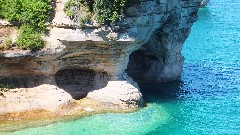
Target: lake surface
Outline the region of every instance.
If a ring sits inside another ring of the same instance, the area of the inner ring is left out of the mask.
[[[147,106],[134,113],[122,114],[101,114],[65,122],[61,122],[41,127],[25,129],[11,133],[9,134],[18,135],[240,135],[240,1],[236,0],[211,0],[207,7],[200,9],[199,14],[199,20],[194,24],[190,36],[184,44],[183,53],[185,59],[184,70],[180,80],[167,84],[141,85],[142,90]]]

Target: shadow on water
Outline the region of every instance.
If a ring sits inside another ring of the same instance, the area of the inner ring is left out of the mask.
[[[167,83],[161,83],[143,84],[139,84],[139,86],[143,95],[146,104],[152,104],[162,108],[161,109],[167,114],[162,116],[159,118],[165,117],[169,118],[165,124],[160,124],[154,125],[157,127],[156,128],[146,133],[145,135],[152,135],[171,134],[175,135],[180,134],[186,134],[190,133],[186,130],[182,130],[184,127],[184,123],[187,121],[182,117],[186,115],[185,112],[188,112],[184,109],[183,105],[185,100],[186,95],[189,95],[188,91],[183,88],[184,84],[183,80],[180,80],[180,79],[175,81]],[[155,109],[159,111],[159,107]]]
[[[156,102],[154,101],[157,100],[161,102],[167,102],[172,101],[181,100],[181,96],[187,94],[187,91],[186,91],[182,89],[183,83],[183,81],[182,80],[178,80],[176,81],[175,81],[167,83],[150,83],[152,84],[146,83],[140,83],[139,86],[143,95],[143,97],[146,103]]]

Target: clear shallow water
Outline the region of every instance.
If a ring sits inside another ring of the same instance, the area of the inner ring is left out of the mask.
[[[183,49],[183,54],[185,58],[184,70],[182,75],[181,80],[163,85],[161,84],[147,85],[141,84],[143,91],[145,100],[148,102],[148,106],[136,112],[127,114],[102,114],[84,118],[53,124],[46,126],[26,129],[8,134],[21,135],[110,135],[171,135],[240,135],[240,45],[240,1],[234,0],[211,0],[208,6],[199,11],[199,19],[193,26],[191,35],[186,42]]]

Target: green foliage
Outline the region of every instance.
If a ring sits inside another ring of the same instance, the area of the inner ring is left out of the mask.
[[[75,14],[74,13],[71,8],[74,7],[79,6],[75,3],[78,1],[74,0],[69,0],[65,3],[64,8],[64,10],[67,16],[71,17]]]
[[[51,0],[1,0],[1,3],[0,8],[1,14],[0,16],[4,17],[4,18],[13,23],[26,24],[30,25],[35,28],[39,30],[44,30],[45,27],[44,24],[46,21],[49,15],[51,8],[49,4],[50,4]]]
[[[102,24],[103,23],[108,23],[106,24],[112,23],[123,18],[123,12],[128,0],[68,0],[68,2],[66,2],[64,10],[67,15],[72,19],[74,19],[75,15],[79,14],[79,12],[81,13],[79,16],[80,22],[84,22],[82,23],[89,21],[94,18],[91,16],[95,16],[98,23]],[[76,9],[80,9],[81,10],[76,10]]]
[[[85,13],[86,14],[82,14],[79,18],[80,24],[84,24],[91,21],[91,14]]]
[[[8,49],[12,46],[13,42],[12,44],[12,40],[8,35],[6,38],[2,38],[3,42],[4,41],[1,45],[0,43],[0,50],[7,50]],[[0,67],[1,69],[1,65]]]
[[[6,49],[10,48],[10,47],[12,44],[12,40],[8,35],[7,38],[5,40],[5,45]]]
[[[41,38],[41,34],[36,31],[35,30],[33,27],[27,25],[23,25],[19,30],[19,35],[16,42],[18,47],[23,48],[21,49],[26,49],[37,50],[43,48],[44,44],[43,40]]]
[[[80,23],[83,24],[91,21],[92,15],[92,8],[91,4],[86,1],[82,2],[81,1],[79,7],[80,5],[80,10],[81,12],[78,19],[79,19]]]
[[[65,12],[67,16],[68,16],[72,19],[74,20],[72,21],[79,22],[81,24],[83,24],[91,21],[92,16],[93,0],[69,0],[65,3],[64,10]]]
[[[16,24],[20,26],[20,34],[17,40],[17,46],[27,49],[38,49],[42,47],[43,47],[41,38],[39,33],[41,33],[45,31],[46,30],[46,26],[44,25],[47,20],[51,10],[51,8],[50,4],[51,0],[0,0],[0,18],[3,18],[14,24]]]
[[[126,5],[127,0],[96,0],[95,3],[94,7],[94,11],[96,15],[96,19],[98,23],[111,23],[116,21],[122,18],[123,16],[123,11]]]
[[[7,4],[6,0],[0,0],[0,18],[4,18],[5,11],[4,13],[4,11],[7,7],[6,6],[6,2]]]

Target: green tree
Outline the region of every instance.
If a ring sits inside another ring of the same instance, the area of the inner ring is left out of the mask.
[[[46,26],[44,25],[47,20],[51,10],[51,8],[50,4],[51,0],[0,0],[0,17],[5,19],[14,24],[17,24],[20,28],[20,33],[17,39],[17,46],[18,46],[25,49],[39,49],[43,47],[43,42],[41,39],[41,33],[45,31],[46,30]]]
[[[127,2],[127,0],[96,0],[95,2],[94,9],[96,16],[96,20],[100,23],[111,23],[116,21],[122,18],[123,16],[123,12]]]
[[[99,24],[106,23],[108,24],[122,19],[123,17],[124,9],[125,9],[127,2],[127,0],[68,0],[68,1],[65,5],[64,12],[72,19],[74,19],[74,15],[78,14],[78,11],[74,10],[77,8],[75,7],[80,7],[81,13],[86,15],[80,15],[81,18],[83,18],[83,20],[89,19],[89,15],[93,14],[95,17],[95,18]]]

